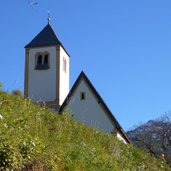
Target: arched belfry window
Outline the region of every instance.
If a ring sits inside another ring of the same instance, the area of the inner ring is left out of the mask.
[[[48,65],[48,64],[49,58],[48,60],[49,57],[47,53],[44,57],[44,65]]]
[[[37,60],[37,65],[42,65],[42,55],[38,55]]]
[[[43,53],[40,53],[36,54],[35,59],[35,69],[39,70],[43,70],[51,68],[50,67],[50,58],[49,53],[45,53],[47,52]]]

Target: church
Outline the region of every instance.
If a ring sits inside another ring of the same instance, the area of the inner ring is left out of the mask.
[[[98,129],[107,133],[113,133],[121,140],[126,144],[130,143],[129,139],[117,120],[107,106],[102,98],[83,71],[82,70],[79,76],[70,91],[69,87],[70,67],[70,56],[69,54],[63,45],[59,40],[51,26],[48,19],[48,23],[35,37],[32,41],[25,46],[25,65],[24,88],[24,94],[25,98],[28,98],[35,102],[40,103],[45,103],[48,107],[57,112],[61,113],[66,110],[73,116],[76,120],[84,123],[90,127],[94,127]]]

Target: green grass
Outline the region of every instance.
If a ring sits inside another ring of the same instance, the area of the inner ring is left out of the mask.
[[[9,95],[8,93],[0,92],[0,166],[0,170],[15,170],[32,171],[30,170],[39,171],[63,171],[61,170],[71,171],[141,171],[145,170],[150,171],[171,170],[165,163],[136,148],[131,145],[126,145],[116,139],[114,136],[106,134],[91,128],[86,127],[85,125],[77,122],[73,119],[69,117],[67,113],[60,115],[54,113],[42,107],[40,107],[34,104],[29,100],[22,99],[14,95]]]

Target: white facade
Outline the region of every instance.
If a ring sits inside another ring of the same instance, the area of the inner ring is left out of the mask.
[[[69,112],[71,116],[75,118],[76,120],[81,122],[84,123],[90,127],[93,127],[99,130],[103,131],[107,133],[114,133],[118,139],[122,141],[126,144],[130,143],[130,142],[123,130],[106,105],[103,100],[93,86],[83,71],[82,71],[80,75],[77,79],[71,90],[60,109],[60,113],[65,110]]]
[[[57,49],[56,45],[51,47],[49,47],[33,48],[29,49],[29,59],[28,66],[29,64],[28,71],[28,98],[29,98],[36,102],[52,102],[56,101],[58,106],[60,106],[63,102],[69,92],[69,56],[65,51],[60,45]],[[36,54],[39,54],[38,53],[42,54],[44,53],[48,53],[49,55],[49,68],[47,69],[41,70],[37,70],[35,66],[36,66]]]
[[[59,103],[60,107],[62,104],[69,92],[69,79],[70,69],[69,71],[70,67],[69,69],[70,60],[69,62],[70,58],[69,57],[63,48],[60,45],[60,75],[59,88],[60,86],[59,91],[59,96],[60,94]]]
[[[35,48],[31,48],[29,51],[29,59],[28,66],[29,64],[28,75],[28,97],[34,101],[54,101],[56,98],[56,76],[57,78],[56,61],[56,48],[55,46],[53,47],[49,47]],[[50,64],[50,68],[45,70],[36,70],[35,67],[36,64],[34,63],[36,62],[35,57],[37,53],[40,53],[38,52],[45,53],[43,52],[48,52],[49,54]]]
[[[88,87],[85,81],[82,79],[76,90],[70,100],[69,99],[68,110],[70,111],[71,115],[73,114],[75,119],[84,123],[91,127],[96,127],[96,128],[106,132],[110,133],[113,131],[114,127],[111,122],[109,118],[107,117],[106,113],[98,101],[100,99],[97,99]],[[85,94],[85,100],[80,100],[80,93],[81,93],[84,92]]]

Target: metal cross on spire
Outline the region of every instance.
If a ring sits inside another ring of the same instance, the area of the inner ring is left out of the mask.
[[[47,21],[48,19],[48,24],[49,24],[51,19],[50,16],[50,11],[48,11],[48,16]]]

